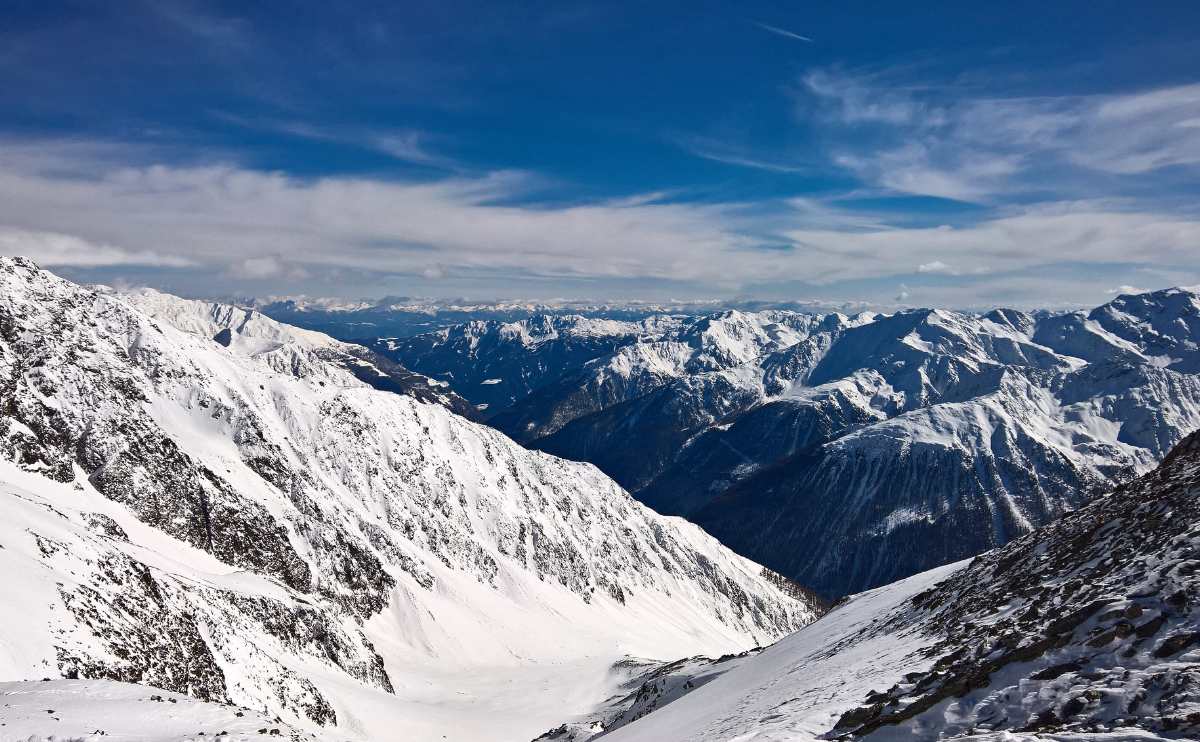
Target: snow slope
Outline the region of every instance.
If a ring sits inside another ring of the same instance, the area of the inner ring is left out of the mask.
[[[931,640],[915,635],[874,637],[859,641],[860,635],[904,602],[964,566],[959,562],[853,597],[815,622],[762,651],[718,660],[695,659],[658,670],[670,680],[666,685],[649,676],[633,696],[622,699],[609,707],[564,724],[558,734],[548,733],[543,739],[580,742],[598,737],[605,739],[667,742],[671,740],[817,740],[830,729],[842,713],[871,688],[890,685],[911,669],[908,654]]]
[[[859,739],[1119,740],[1195,739],[1200,729],[1200,435],[1195,433],[1178,445],[1159,468],[1047,526],[973,560],[940,568],[852,597],[816,622],[763,651],[736,660],[720,675],[670,703],[602,737],[613,742]],[[558,739],[588,739],[593,735],[565,731]]]
[[[216,739],[231,742],[278,739],[290,742],[306,742],[316,737],[254,710],[200,701],[185,695],[152,689],[145,686],[104,680],[40,680],[20,682],[0,682],[0,740],[23,742],[49,740],[70,740],[74,742],[198,742],[205,739]]]
[[[0,260],[0,451],[0,569],[19,600],[0,600],[0,638],[0,670],[0,678],[80,677],[135,681],[209,700],[249,706],[308,729],[336,728],[338,738],[529,739],[570,709],[588,709],[627,679],[616,663],[630,655],[661,660],[738,650],[766,643],[814,619],[820,606],[795,586],[719,545],[696,526],[650,512],[593,467],[525,450],[498,433],[408,396],[377,390],[322,355],[327,340],[264,324],[261,332],[235,316],[160,295],[129,298],[64,282],[21,258]],[[234,328],[245,337],[214,340],[214,328]]]

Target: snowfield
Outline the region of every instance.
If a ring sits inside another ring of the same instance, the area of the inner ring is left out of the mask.
[[[49,680],[0,683],[0,741],[9,742],[195,742],[214,739],[226,742],[250,742],[254,740],[284,740],[288,742],[306,742],[317,737],[254,710],[200,701],[184,695],[133,684],[102,680]]]
[[[853,642],[858,635],[909,599],[964,566],[959,562],[854,597],[814,623],[758,653],[728,661],[715,678],[636,721],[602,736],[606,740],[635,742],[758,740],[820,740],[847,708],[874,688],[886,687],[899,681],[903,674],[917,668],[908,664],[911,654],[931,641],[915,633],[900,636],[886,635]],[[588,740],[592,735],[579,734],[575,739]]]
[[[821,604],[791,583],[725,549],[694,525],[650,512],[593,467],[530,451],[437,405],[373,387],[326,354],[332,341],[232,309],[155,294],[128,296],[76,286],[19,259],[0,259],[0,570],[6,590],[0,605],[0,679],[17,681],[59,677],[133,682],[252,709],[328,739],[528,740],[567,714],[583,714],[628,682],[627,656],[663,661],[696,654],[722,654],[766,644],[816,618]]]

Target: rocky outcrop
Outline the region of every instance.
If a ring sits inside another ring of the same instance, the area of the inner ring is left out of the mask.
[[[879,632],[897,632],[911,626],[938,640],[920,653],[934,661],[928,669],[906,675],[903,683],[868,697],[864,705],[843,714],[832,732],[840,737],[859,737],[886,726],[920,722],[938,724],[946,737],[972,730],[1040,732],[1131,728],[1186,737],[1200,732],[1200,655],[1191,651],[1200,639],[1200,533],[1200,433],[1194,433],[1177,445],[1157,470],[1009,545],[979,557],[944,582],[914,597],[909,607],[878,626]]]

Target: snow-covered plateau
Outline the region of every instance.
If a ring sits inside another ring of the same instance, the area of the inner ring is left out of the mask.
[[[327,337],[282,325],[253,312],[149,292],[129,294],[74,285],[21,258],[1,258],[0,263],[0,670],[0,720],[23,736],[103,736],[48,713],[40,728],[28,704],[96,689],[96,730],[123,718],[133,725],[126,736],[106,726],[104,739],[146,739],[147,719],[128,709],[153,708],[155,739],[174,739],[220,726],[233,735],[238,712],[272,720],[280,732],[329,739],[528,740],[567,716],[587,713],[654,662],[739,652],[768,644],[815,619],[823,608],[811,595],[776,574],[729,551],[692,523],[654,514],[594,467],[523,449],[502,434],[452,413],[445,401],[377,382],[390,371]],[[147,686],[195,698],[197,703],[151,701]],[[44,708],[76,706],[68,697]],[[184,709],[195,721],[175,723]]]

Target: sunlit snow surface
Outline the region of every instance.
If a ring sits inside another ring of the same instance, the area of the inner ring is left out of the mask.
[[[656,613],[672,630],[635,625],[618,611],[586,604],[540,585],[522,585],[523,602],[463,579],[455,587],[436,591],[417,606],[403,596],[365,627],[393,678],[395,695],[367,687],[319,663],[287,655],[289,651],[266,636],[243,637],[312,679],[333,701],[339,717],[338,728],[317,733],[319,737],[380,739],[381,730],[395,730],[412,739],[482,740],[527,740],[567,714],[586,712],[612,693],[627,676],[612,665],[630,649],[663,660],[690,653],[697,646],[684,625],[675,622],[665,601],[642,614],[648,623]],[[273,580],[232,568],[137,521],[126,510],[87,487],[77,490],[16,469],[5,461],[0,468],[0,569],[4,585],[0,611],[0,678],[27,680],[56,676],[55,646],[89,641],[88,634],[72,627],[72,617],[60,606],[59,585],[89,584],[85,565],[114,548],[153,568],[162,580],[294,601],[297,597]],[[129,542],[119,542],[91,532],[83,522],[94,512],[110,516],[129,535]],[[63,545],[72,555],[52,570],[38,543]],[[11,725],[23,718],[18,710],[0,706],[0,722]],[[25,726],[27,733],[64,734],[66,727]],[[230,680],[243,670],[235,659],[223,667]],[[51,686],[86,695],[86,685]],[[0,741],[12,739],[8,727],[0,730]],[[145,697],[159,690],[135,685]],[[138,736],[136,724],[128,739],[160,739]],[[270,718],[276,711],[259,709]]]
[[[871,690],[888,687],[915,668],[911,658],[929,640],[916,634],[886,635],[862,641],[850,641],[912,596],[930,587],[964,565],[960,563],[937,569],[855,596],[818,621],[789,636],[679,700],[604,738],[613,742],[718,741],[816,740],[829,731],[842,713]]]
[[[101,680],[49,680],[0,683],[0,740],[22,742],[48,740],[79,742],[200,742],[204,740],[218,740],[222,742],[247,742],[251,740],[283,740],[297,742],[319,738],[254,710],[200,701],[184,695],[133,684]]]

